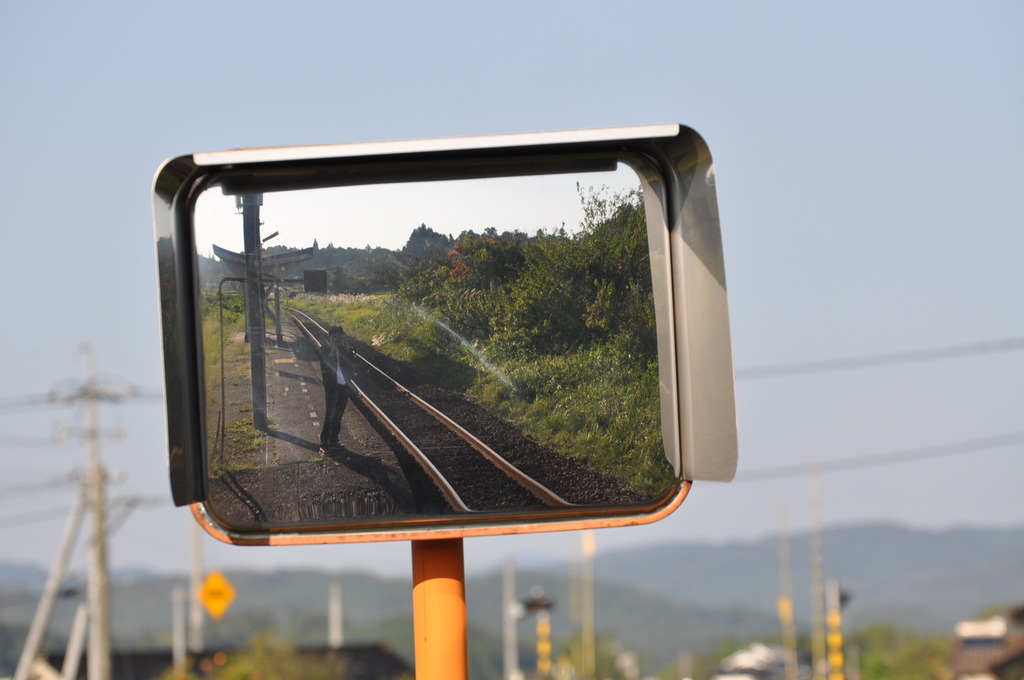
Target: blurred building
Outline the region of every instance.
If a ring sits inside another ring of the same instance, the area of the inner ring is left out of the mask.
[[[363,644],[359,645],[346,645],[337,649],[325,648],[301,648],[296,651],[297,656],[316,659],[330,656],[341,660],[345,669],[344,680],[398,680],[411,677],[413,672],[409,665],[383,644]],[[112,658],[112,680],[154,680],[166,674],[173,666],[172,657],[169,651],[139,651],[135,652],[115,652]],[[190,671],[195,677],[203,678],[216,672],[236,652],[227,650],[191,655],[188,661]],[[60,680],[64,660],[62,654],[47,654],[38,659],[30,672],[30,677],[36,680]],[[76,680],[86,680],[87,668],[86,658],[82,657]]]
[[[785,653],[781,646],[771,646],[760,643],[753,643],[748,647],[734,653],[722,660],[711,680],[786,680]],[[810,673],[810,666],[806,658],[798,660],[798,676],[805,679]]]
[[[1006,616],[998,616],[983,620],[963,621],[956,625],[954,646],[951,657],[951,666],[954,680],[1001,680],[1024,677],[1024,605],[1012,611]]]

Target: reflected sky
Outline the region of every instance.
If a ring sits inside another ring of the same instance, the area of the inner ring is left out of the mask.
[[[569,234],[577,230],[584,216],[577,187],[607,188],[613,193],[639,188],[640,182],[633,170],[621,164],[615,172],[495,178],[344,187],[265,194],[260,213],[263,238],[276,231],[280,234],[266,245],[306,248],[317,238],[319,246],[363,248],[367,245],[395,250],[402,248],[415,228],[423,224],[441,234],[456,236],[470,230],[480,233],[486,228],[535,234],[539,230],[550,232],[564,227]],[[204,191],[196,202],[197,250],[201,255],[211,255],[213,243],[239,253],[243,250],[241,220],[234,196],[225,196],[217,187]]]

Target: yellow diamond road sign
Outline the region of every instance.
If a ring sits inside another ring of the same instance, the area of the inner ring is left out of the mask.
[[[212,571],[201,586],[199,593],[199,599],[214,619],[220,619],[229,608],[235,597],[235,591],[233,587],[220,571]]]

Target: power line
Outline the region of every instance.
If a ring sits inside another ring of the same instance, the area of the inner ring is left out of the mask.
[[[752,482],[791,477],[803,476],[814,473],[832,473],[892,465],[989,450],[1024,443],[1024,431],[974,439],[876,454],[871,454],[810,463],[801,463],[760,468],[738,473],[735,482]]]
[[[120,515],[109,523],[109,533],[113,534],[124,525],[131,513],[136,509],[147,506],[156,507],[166,505],[166,499],[158,496],[135,496],[115,499],[107,505],[110,510],[120,509]],[[68,507],[53,507],[8,515],[0,516],[0,528],[6,528],[46,522],[66,516]],[[4,489],[0,489],[0,493],[8,493]]]
[[[49,508],[0,517],[0,528],[5,528],[45,522],[66,517],[68,510],[67,506],[58,508]]]
[[[49,409],[66,407],[66,404],[57,402],[52,395],[29,395],[29,396],[6,398],[0,399],[0,412],[5,412],[25,408],[49,408]]]
[[[121,508],[121,514],[113,519],[109,522],[108,531],[110,535],[115,534],[125,523],[133,511],[139,507],[148,506],[157,507],[164,506],[168,503],[165,498],[158,496],[131,496],[133,497],[120,498],[116,499],[110,503],[110,509]]]
[[[16,448],[56,448],[65,446],[65,442],[56,440],[53,438],[47,438],[35,437],[31,438],[13,437],[0,435],[0,446]]]
[[[62,408],[81,400],[86,397],[85,386],[72,389],[54,390],[45,394],[26,395],[0,398],[0,412],[17,409],[42,407],[51,408]],[[117,403],[130,400],[134,402],[153,403],[163,403],[163,394],[156,390],[147,389],[143,390],[129,385],[120,386],[102,386],[99,392],[87,396]]]
[[[0,609],[18,608],[26,606],[30,606],[37,603],[38,597],[37,593],[30,591],[29,592],[9,589],[8,592],[0,591]],[[57,594],[59,598],[72,598],[80,596],[82,592],[81,588],[75,585],[63,585]],[[23,586],[23,588],[32,588],[32,586]]]
[[[1024,350],[1024,337],[1007,339],[935,348],[857,356],[837,359],[789,363],[785,364],[756,366],[736,369],[735,374],[736,379],[757,379],[833,371],[860,369],[881,366],[942,360],[967,356]]]
[[[0,487],[0,496],[7,496],[17,494],[48,490],[61,487],[80,482],[80,475],[77,471],[72,473],[50,478],[43,481],[16,485],[11,485]]]

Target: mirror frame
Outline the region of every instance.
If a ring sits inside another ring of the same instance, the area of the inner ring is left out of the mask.
[[[320,146],[249,149],[189,154],[162,163],[154,179],[153,198],[163,348],[170,484],[175,505],[191,505],[194,517],[212,536],[233,544],[278,545],[358,542],[512,534],[647,524],[667,516],[683,502],[694,480],[729,481],[735,475],[738,448],[728,310],[713,161],[705,141],[691,128],[672,124],[590,130]],[[425,519],[391,518],[332,526],[289,527],[240,531],[221,525],[205,506],[207,488],[203,367],[193,211],[198,195],[213,183],[252,192],[335,186],[539,174],[606,168],[620,161],[635,169],[642,183],[652,258],[660,369],[661,418],[665,451],[679,478],[673,490],[645,506],[583,508],[546,514],[512,513],[479,517],[459,515]]]

